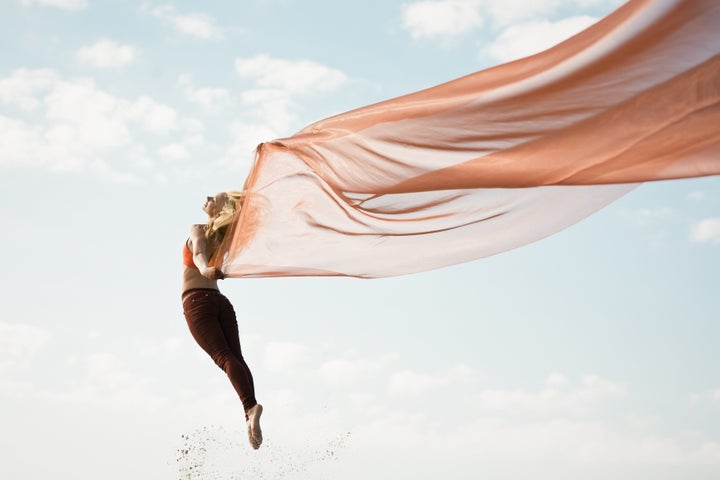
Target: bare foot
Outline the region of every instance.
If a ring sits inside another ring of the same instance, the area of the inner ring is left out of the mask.
[[[263,409],[262,405],[257,404],[248,411],[247,414],[248,435],[249,441],[253,449],[258,449],[263,441],[261,428],[259,422]]]

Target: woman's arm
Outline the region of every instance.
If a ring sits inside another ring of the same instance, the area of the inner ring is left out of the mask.
[[[225,274],[218,268],[209,266],[206,250],[207,244],[203,225],[192,225],[190,232],[190,238],[193,257],[193,261],[202,275],[212,280],[223,279],[225,278]]]

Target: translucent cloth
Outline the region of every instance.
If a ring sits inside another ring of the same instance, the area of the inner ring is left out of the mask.
[[[246,184],[247,196],[216,260],[230,277],[334,275],[362,277],[383,277],[427,270],[489,256],[541,239],[582,219],[633,189],[639,182],[720,174],[720,0],[633,0],[583,32],[545,52],[479,72],[422,91],[345,113],[314,123],[293,136],[260,145]]]

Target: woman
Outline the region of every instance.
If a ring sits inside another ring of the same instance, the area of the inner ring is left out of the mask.
[[[184,314],[194,339],[227,374],[244,407],[250,445],[257,450],[263,441],[259,422],[263,407],[256,401],[252,375],[242,355],[235,312],[229,300],[218,291],[217,280],[226,278],[221,270],[209,265],[209,259],[221,243],[231,221],[244,196],[244,192],[222,192],[212,197],[207,197],[202,209],[208,216],[208,223],[193,225],[183,251],[184,268],[182,298]]]

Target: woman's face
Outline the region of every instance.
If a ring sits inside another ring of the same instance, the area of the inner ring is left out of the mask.
[[[213,196],[208,196],[205,201],[203,205],[203,210],[209,217],[213,217],[218,214],[228,200],[227,193],[221,192]]]

